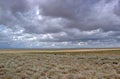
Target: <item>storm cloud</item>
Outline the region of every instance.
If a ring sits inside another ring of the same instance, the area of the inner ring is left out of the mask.
[[[106,47],[120,47],[120,0],[0,0],[0,48],[80,48],[86,48],[97,47],[101,48]]]

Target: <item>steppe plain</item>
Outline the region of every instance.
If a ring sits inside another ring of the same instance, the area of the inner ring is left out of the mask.
[[[10,50],[0,50],[0,79],[120,79],[120,49],[118,48],[114,48],[110,49],[73,49],[55,50],[37,50],[39,49],[33,50]]]

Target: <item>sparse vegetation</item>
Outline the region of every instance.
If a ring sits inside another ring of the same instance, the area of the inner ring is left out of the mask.
[[[39,52],[32,53],[26,52],[28,53],[1,53],[0,56],[0,79],[120,79],[120,50],[111,50],[105,51],[101,50],[103,51],[93,51],[73,52],[68,52],[67,54],[64,52],[54,52],[40,53],[39,55]]]

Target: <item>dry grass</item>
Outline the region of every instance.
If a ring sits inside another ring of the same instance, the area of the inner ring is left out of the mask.
[[[26,50],[30,52],[27,52],[13,51],[13,54],[11,49],[10,54],[8,51],[4,50],[5,51],[0,54],[0,79],[120,79],[120,50],[110,50],[92,51],[83,51],[75,52],[68,50],[71,52],[66,51],[60,52],[47,52],[40,52],[40,54],[38,50],[34,54],[34,51]]]
[[[112,52],[113,53],[116,51],[120,51],[120,48],[103,48],[105,49],[101,48],[102,49],[98,48],[100,49],[95,48],[97,49],[61,49],[63,50],[59,49],[52,49],[44,50],[46,49],[41,50],[37,49],[30,49],[32,50],[28,49],[30,50],[26,49],[25,50],[17,49],[13,49],[15,50],[9,49],[5,50],[7,49],[0,50],[0,53],[36,53],[40,54],[38,53],[43,54],[45,53],[50,54],[48,53],[52,54],[51,53],[57,54],[62,53],[60,54],[69,53],[75,53],[73,54],[78,53],[78,54],[81,53],[86,53],[84,52],[88,53],[92,53],[90,52],[94,53],[98,53],[101,52],[101,54],[103,50],[103,53],[108,51],[109,53]],[[114,51],[114,52],[113,52],[113,51]]]

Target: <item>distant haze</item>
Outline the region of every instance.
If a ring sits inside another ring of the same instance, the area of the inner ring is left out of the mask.
[[[0,48],[97,48],[116,47],[120,47],[120,0],[0,0]]]

